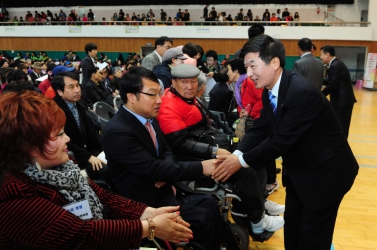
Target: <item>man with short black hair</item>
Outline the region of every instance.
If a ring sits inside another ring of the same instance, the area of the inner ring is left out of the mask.
[[[330,95],[330,102],[337,116],[345,134],[346,138],[348,138],[349,130],[354,103],[356,103],[356,99],[354,93],[351,79],[349,71],[346,65],[339,59],[335,55],[335,47],[328,45],[321,47],[321,60],[329,66],[328,73],[328,77],[324,79],[323,84],[326,87],[321,91],[325,96]]]
[[[93,21],[94,19],[94,12],[93,14],[92,9],[89,9],[89,11],[87,15],[87,17],[89,21]]]
[[[241,52],[248,75],[253,81],[257,88],[264,88],[262,96],[263,107],[260,117],[254,121],[253,127],[247,131],[242,141],[232,155],[221,155],[217,157],[219,164],[211,176],[218,181],[226,181],[228,176],[241,169],[246,168],[259,169],[265,163],[281,156],[283,160],[282,180],[286,190],[286,196],[284,241],[285,249],[303,249],[307,250],[330,249],[333,233],[339,206],[344,196],[350,189],[358,172],[358,165],[330,103],[317,87],[306,78],[295,71],[288,71],[284,69],[285,63],[285,48],[281,42],[267,35],[254,37],[245,44]]]
[[[162,63],[162,57],[166,51],[173,47],[173,43],[172,39],[166,36],[161,36],[155,40],[155,50],[144,58],[141,64],[141,66],[150,70],[153,70],[153,67]]]
[[[308,38],[303,38],[298,41],[298,53],[301,58],[295,62],[293,66],[293,70],[295,70],[301,74],[306,77],[316,86],[321,90],[323,82],[324,76],[324,68],[323,63],[312,55],[311,51],[312,47],[312,41]]]
[[[112,182],[119,194],[154,207],[180,205],[180,213],[183,219],[189,223],[194,235],[190,241],[201,244],[204,250],[218,250],[220,238],[219,234],[219,209],[213,197],[209,195],[197,194],[179,181],[197,179],[204,175],[210,175],[213,170],[213,165],[211,161],[175,162],[174,156],[170,148],[167,144],[161,131],[158,122],[155,118],[158,114],[163,92],[155,75],[149,70],[142,67],[131,67],[122,78],[120,95],[124,103],[107,125],[103,134],[103,144]]]
[[[93,67],[95,67],[95,64],[94,59],[97,55],[97,45],[93,43],[89,43],[85,45],[85,51],[87,55],[83,60],[81,65],[82,67],[82,78],[81,87],[83,91],[83,95],[85,98],[85,88],[87,83],[91,77],[91,75],[89,75],[88,70]]]
[[[86,169],[90,177],[96,177],[103,174],[103,161],[96,157],[98,155],[102,152],[102,146],[99,139],[99,136],[95,129],[91,120],[86,113],[86,106],[80,102],[81,96],[81,90],[79,82],[79,75],[74,72],[63,72],[56,75],[52,80],[51,85],[57,95],[53,98],[58,105],[64,112],[66,116],[66,123],[64,127],[65,133],[72,139],[67,143],[68,149],[74,153],[74,157],[81,169]],[[56,66],[60,68],[64,66]]]
[[[102,77],[102,73],[99,69],[98,67],[93,67],[88,70],[88,72],[91,76],[91,77],[86,86],[85,92],[87,97],[88,102],[89,101],[93,104],[99,101],[101,101],[105,102],[111,106],[112,107],[114,106],[113,99],[115,96],[116,98],[116,93],[113,92],[108,89],[103,85],[101,83]]]

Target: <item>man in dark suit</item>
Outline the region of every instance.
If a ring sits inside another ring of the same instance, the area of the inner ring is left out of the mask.
[[[298,52],[301,58],[294,63],[293,70],[295,70],[307,78],[316,86],[321,90],[323,82],[324,74],[324,67],[322,62],[313,56],[311,52],[312,48],[312,41],[308,38],[302,38],[298,43]]]
[[[169,37],[163,36],[156,39],[155,44],[155,50],[151,53],[146,56],[142,61],[141,66],[150,70],[154,70],[153,69],[156,65],[160,65],[162,62],[162,57],[166,51],[173,47],[173,41]]]
[[[70,60],[74,62],[81,61],[80,57],[78,56],[77,56],[76,52],[72,52],[72,60]]]
[[[353,107],[356,100],[353,90],[352,83],[349,71],[346,65],[340,60],[335,56],[335,50],[333,46],[328,45],[321,48],[321,60],[329,66],[328,73],[328,77],[324,79],[323,84],[326,87],[321,91],[326,96],[330,94],[330,102],[337,116],[345,134],[348,139],[349,130],[351,119]]]
[[[124,104],[106,126],[103,136],[103,144],[113,185],[119,194],[147,204],[154,207],[165,206],[175,206],[180,205],[180,212],[184,220],[190,224],[194,234],[194,240],[208,249],[218,249],[219,236],[217,234],[219,219],[217,203],[210,195],[195,194],[186,186],[179,181],[200,179],[202,175],[210,175],[214,168],[211,160],[199,162],[175,163],[173,154],[165,140],[156,119],[161,102],[162,90],[154,73],[142,67],[131,67],[123,77],[120,94]]]
[[[267,35],[255,37],[247,42],[244,46],[241,53],[249,76],[258,88],[265,88],[262,95],[263,107],[260,118],[255,120],[253,127],[248,131],[236,151],[230,156],[218,156],[218,166],[213,173],[213,178],[224,181],[241,168],[246,167],[257,169],[267,162],[282,156],[283,160],[283,184],[286,188],[285,228],[284,232],[285,242],[285,249],[290,250],[303,249],[307,250],[330,249],[336,218],[339,206],[343,197],[352,186],[358,171],[358,165],[334,112],[325,96],[311,83],[306,78],[294,71],[283,70],[285,63],[285,52],[283,44]]]
[[[102,150],[102,146],[99,140],[99,136],[93,125],[91,120],[88,117],[86,113],[86,107],[80,103],[81,95],[81,89],[79,83],[79,75],[74,72],[63,72],[54,77],[51,84],[56,93],[54,100],[66,115],[66,123],[64,129],[65,133],[71,138],[67,145],[69,150],[73,152],[76,160],[81,169],[86,169],[88,173],[91,177],[95,177],[102,178],[102,174],[105,170],[100,170],[103,168],[102,161],[96,157]],[[102,172],[94,172],[98,170]]]
[[[96,67],[94,61],[94,59],[97,55],[97,47],[96,45],[92,43],[89,43],[85,45],[85,51],[87,55],[83,60],[81,65],[82,67],[82,77],[81,88],[83,91],[84,98],[85,96],[85,89],[86,85],[91,77],[91,74],[87,71],[91,68]]]

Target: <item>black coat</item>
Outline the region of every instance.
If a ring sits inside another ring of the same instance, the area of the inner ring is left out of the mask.
[[[121,107],[107,125],[103,133],[103,144],[105,153],[112,182],[119,194],[124,196],[147,204],[154,207],[179,204],[175,195],[171,187],[172,184],[178,188],[187,190],[186,186],[179,182],[185,180],[193,180],[202,177],[202,166],[200,162],[195,162],[175,163],[173,154],[170,148],[166,142],[156,119],[152,123],[155,131],[158,143],[158,154],[149,133],[136,117]],[[157,181],[164,181],[169,182],[160,188],[154,186]]]
[[[114,106],[112,92],[110,91],[104,86],[101,83],[97,84],[90,80],[89,81],[85,88],[86,97],[88,101],[89,101],[93,104],[99,101],[101,101],[105,102],[111,106],[112,107]]]
[[[92,155],[97,156],[102,150],[102,146],[99,140],[99,136],[95,129],[91,120],[87,115],[85,106],[80,103],[80,101],[76,102],[77,109],[80,117],[81,133],[76,121],[71,111],[68,107],[66,102],[58,95],[53,98],[58,105],[64,112],[66,116],[66,123],[64,129],[65,133],[70,137],[70,141],[67,145],[69,150],[73,152],[76,160],[81,168],[84,168],[88,162],[89,159]]]
[[[279,91],[276,118],[273,113],[268,96],[268,89],[264,90],[262,97],[263,107],[260,118],[255,120],[253,127],[248,131],[237,149],[244,153],[243,158],[249,166],[254,168],[282,156],[283,162],[283,184],[292,183],[300,199],[306,208],[312,211],[318,211],[340,201],[352,186],[359,167],[342,130],[338,120],[329,102],[316,86],[297,72],[284,70],[281,80]]]
[[[165,62],[161,63],[163,64],[157,65],[153,68],[153,72],[159,80],[161,80],[163,84],[165,89],[170,87],[172,84],[172,80],[171,69],[169,65]]]
[[[95,67],[94,63],[92,59],[88,54],[83,60],[81,64],[82,70],[82,78],[81,87],[84,97],[85,95],[85,89],[86,85],[90,79],[91,77],[88,72],[88,69]]]
[[[219,82],[215,84],[215,85],[212,89],[209,94],[210,95],[210,99],[208,107],[209,110],[212,110],[222,112],[226,115],[233,110],[228,110],[230,109],[230,105],[233,97],[233,91],[229,88],[227,84]]]

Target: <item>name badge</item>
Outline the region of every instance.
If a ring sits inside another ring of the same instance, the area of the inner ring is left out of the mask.
[[[78,217],[83,220],[91,219],[93,218],[88,201],[89,200],[80,200],[82,201],[75,202],[62,207],[64,209]]]

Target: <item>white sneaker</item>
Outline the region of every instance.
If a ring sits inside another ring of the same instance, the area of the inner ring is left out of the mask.
[[[267,214],[272,215],[278,215],[284,213],[285,209],[285,205],[280,205],[275,202],[269,201],[271,200],[266,200],[264,206],[265,204],[265,207]]]
[[[263,215],[262,219],[259,223],[255,224],[251,223],[252,229],[255,234],[260,234],[264,232],[264,230],[268,231],[269,232],[274,232],[284,227],[284,218],[280,216],[269,216],[265,214],[266,215]]]

